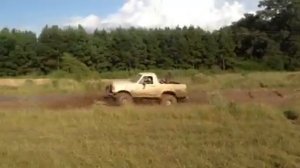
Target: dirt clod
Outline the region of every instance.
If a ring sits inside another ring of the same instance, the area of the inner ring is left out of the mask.
[[[299,113],[295,112],[297,111],[290,110],[288,110],[284,112],[285,117],[290,120],[294,121],[298,119],[299,117]]]

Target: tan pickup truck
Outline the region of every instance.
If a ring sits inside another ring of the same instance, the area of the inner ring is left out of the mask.
[[[160,103],[167,106],[175,104],[180,101],[187,99],[187,88],[186,84],[182,84],[175,82],[167,82],[159,79],[155,73],[139,73],[137,76],[129,80],[115,80],[110,83],[106,88],[106,97],[110,97],[120,105],[130,104],[139,99],[150,99],[159,100]]]

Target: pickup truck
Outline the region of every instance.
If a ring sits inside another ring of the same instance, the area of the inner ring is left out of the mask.
[[[128,80],[115,80],[111,82],[106,88],[106,97],[112,98],[117,104],[122,105],[132,104],[135,100],[142,99],[150,99],[159,100],[160,104],[168,106],[175,104],[186,99],[187,97],[187,88],[186,84],[181,84],[177,82],[168,82],[163,80],[159,80],[155,73],[140,73],[135,77]]]

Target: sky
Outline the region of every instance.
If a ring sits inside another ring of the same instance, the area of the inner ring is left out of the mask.
[[[1,0],[0,13],[0,28],[4,27],[31,30],[38,33],[46,24],[51,25],[58,25],[62,27],[67,26],[76,26],[79,24],[83,25],[87,30],[91,31],[97,28],[103,28],[126,27],[130,26],[150,28],[157,27],[162,27],[191,26],[189,25],[199,26],[207,30],[214,30],[238,20],[243,17],[244,13],[257,11],[258,0]]]

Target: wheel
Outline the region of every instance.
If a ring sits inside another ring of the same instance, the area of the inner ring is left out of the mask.
[[[171,106],[172,105],[177,104],[177,98],[175,96],[168,94],[163,94],[161,98],[161,105],[167,106]]]
[[[118,105],[129,105],[133,103],[133,99],[131,95],[127,93],[118,93],[116,96],[116,100]]]

